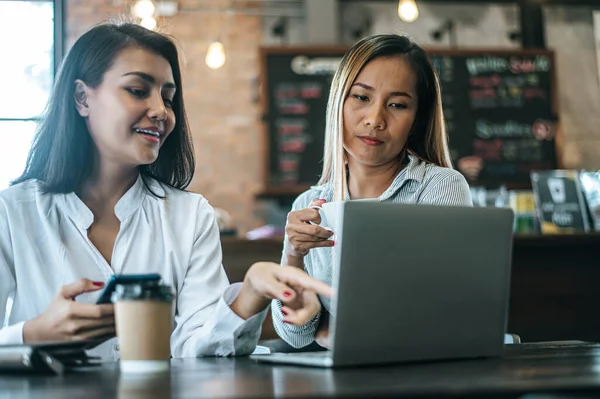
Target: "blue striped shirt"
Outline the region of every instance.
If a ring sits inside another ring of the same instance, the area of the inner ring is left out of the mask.
[[[469,186],[462,174],[450,168],[445,168],[424,162],[409,154],[409,164],[398,174],[388,189],[384,191],[378,199],[382,201],[411,204],[420,204],[450,206],[473,206]],[[272,304],[272,316],[275,329],[279,336],[292,346],[298,348],[306,346],[313,342],[320,318],[320,313],[302,327],[284,323],[281,311],[282,303],[278,300],[274,300]],[[332,248],[317,248],[311,250],[304,258],[305,271],[312,276],[330,285],[332,284]],[[301,210],[307,208],[313,199],[324,199],[328,202],[333,201],[333,184],[328,184],[313,187],[302,194],[295,200],[292,206],[292,211]],[[285,235],[282,264],[287,264],[288,237]],[[330,312],[331,303],[329,298],[319,297],[323,308]],[[346,198],[350,198],[347,192]]]

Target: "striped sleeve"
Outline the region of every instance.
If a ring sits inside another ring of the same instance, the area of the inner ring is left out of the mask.
[[[449,206],[471,206],[473,205],[469,186],[463,175],[451,169],[444,170],[450,173],[441,173],[434,177],[421,197],[419,204]]]
[[[321,312],[317,313],[312,319],[302,326],[298,326],[282,322],[284,317],[281,312],[282,304],[280,300],[273,300],[271,306],[272,318],[275,331],[282,339],[294,348],[302,348],[312,343],[315,338],[315,334],[319,324]],[[295,200],[292,206],[292,211],[306,208],[315,194],[312,189],[302,194]],[[284,265],[287,263],[287,252],[288,238],[286,233],[284,239],[284,243],[281,264]],[[304,270],[308,272],[306,266]],[[305,262],[308,260],[305,257]]]
[[[310,345],[315,339],[315,335],[320,321],[321,311],[320,311],[307,323],[301,326],[289,324],[283,322],[283,316],[281,312],[282,303],[278,300],[273,300],[271,308],[274,328],[278,335],[286,342],[294,348],[301,348]]]

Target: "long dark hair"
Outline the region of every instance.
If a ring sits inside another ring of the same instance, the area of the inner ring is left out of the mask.
[[[173,102],[173,110],[177,121],[173,130],[161,148],[157,159],[153,164],[139,166],[142,177],[149,177],[175,188],[185,189],[192,179],[195,167],[194,153],[184,106],[181,77],[177,48],[171,39],[165,35],[152,31],[133,23],[104,23],[89,30],[77,40],[66,56],[58,72],[52,92],[43,117],[38,127],[27,161],[24,173],[11,184],[15,184],[35,178],[41,182],[44,192],[53,193],[67,193],[76,191],[91,174],[94,145],[84,119],[77,112],[74,99],[75,80],[80,79],[93,89],[102,83],[105,72],[109,69],[120,51],[131,46],[143,47],[165,58],[170,64],[177,89]]]

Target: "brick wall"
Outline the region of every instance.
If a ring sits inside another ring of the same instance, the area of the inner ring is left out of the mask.
[[[194,141],[197,165],[195,176],[189,190],[203,194],[213,206],[225,209],[231,214],[241,233],[264,224],[262,218],[257,212],[254,196],[262,187],[261,125],[259,121],[260,106],[253,101],[255,84],[258,73],[258,48],[261,42],[261,20],[259,16],[217,13],[218,8],[229,5],[229,0],[189,0],[178,2],[180,12],[174,17],[159,19],[159,25],[163,31],[174,36],[183,52],[184,61],[182,67],[185,101]],[[128,9],[133,1],[113,0],[66,0],[67,5],[66,32],[68,45],[72,44],[79,36],[92,26],[107,19],[116,17]],[[220,70],[209,69],[204,62],[206,51],[211,41],[221,33],[222,24],[223,42],[226,50],[227,62]],[[252,1],[247,4],[236,3],[236,9],[253,8]]]

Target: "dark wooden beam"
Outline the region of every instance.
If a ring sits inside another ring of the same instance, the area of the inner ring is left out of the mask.
[[[543,10],[543,6],[538,4],[533,4],[526,0],[521,0],[519,3],[520,17],[520,37],[523,48],[546,48]]]

